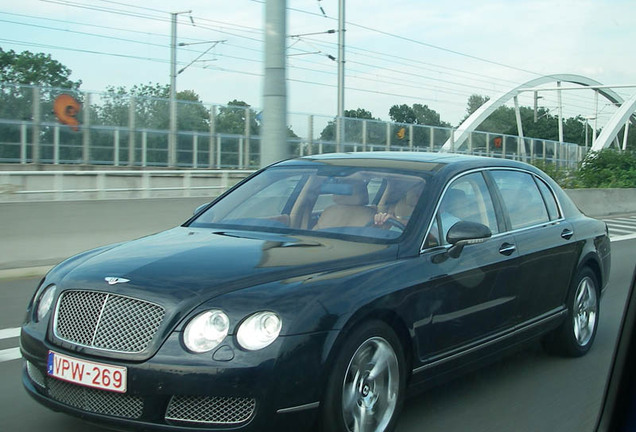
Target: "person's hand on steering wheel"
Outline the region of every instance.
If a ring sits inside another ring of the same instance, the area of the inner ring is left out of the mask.
[[[374,215],[374,224],[376,227],[387,226],[393,226],[398,228],[403,231],[405,228],[405,224],[400,221],[394,216],[389,213],[383,212],[379,212]]]

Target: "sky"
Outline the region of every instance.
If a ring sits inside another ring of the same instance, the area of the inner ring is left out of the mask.
[[[631,0],[433,0],[345,0],[345,109],[364,108],[381,120],[389,120],[389,107],[398,104],[424,104],[437,111],[445,121],[457,126],[465,116],[468,97],[475,93],[492,98],[539,76],[560,73],[583,75],[607,85],[636,85],[636,59],[634,48],[636,37],[636,4]],[[178,76],[177,90],[194,90],[206,104],[225,104],[235,99],[245,101],[257,110],[262,107],[264,0],[194,0],[139,2],[120,0],[24,0],[0,4],[0,47],[5,50],[44,52],[72,70],[71,80],[82,80],[81,90],[101,92],[110,86],[129,88],[138,83],[170,83],[170,14],[178,11],[177,40],[182,44],[177,51],[178,69],[185,68]],[[325,122],[337,113],[337,63],[328,57],[338,56],[337,35],[326,31],[337,28],[338,0],[287,0],[287,69],[288,121],[296,130],[305,128],[308,114],[314,114]],[[602,98],[597,110],[592,90],[563,92],[564,116],[598,117],[601,125],[616,109]],[[556,91],[541,92],[540,104],[556,115],[558,104]],[[532,106],[532,92],[520,95],[520,105]],[[626,100],[636,91],[636,87],[615,90]]]

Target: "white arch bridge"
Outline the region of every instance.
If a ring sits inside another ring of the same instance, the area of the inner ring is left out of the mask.
[[[612,89],[622,87],[636,87],[636,86],[606,86],[595,80],[580,75],[566,74],[553,74],[534,79],[492,98],[473,113],[459,126],[444,144],[440,151],[451,152],[460,150],[467,142],[471,135],[481,123],[485,120],[497,109],[512,100],[514,101],[518,133],[522,141],[524,137],[519,108],[518,97],[523,92],[555,91],[559,92],[573,88],[562,88],[560,83],[565,82],[578,85],[596,91],[596,101],[600,95],[619,108],[605,125],[600,134],[596,138],[596,124],[594,128],[594,137],[591,150],[597,151],[608,147],[617,140],[619,132],[624,126],[623,143],[623,149],[625,149],[628,135],[629,124],[636,110],[636,93],[626,101]],[[559,141],[563,142],[563,134],[561,112],[561,105],[559,111]],[[543,88],[537,87],[551,83],[557,83],[557,88]],[[521,145],[519,149],[520,155],[525,156],[525,146]]]

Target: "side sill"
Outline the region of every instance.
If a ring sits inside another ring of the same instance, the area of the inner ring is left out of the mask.
[[[286,408],[281,409],[277,410],[277,414],[282,414],[293,413],[306,410],[319,408],[318,407],[320,406],[320,402],[315,402],[311,403],[298,406]]]
[[[470,354],[518,335],[524,332],[545,324],[553,320],[557,320],[567,314],[567,309],[563,308],[559,308],[558,310],[547,313],[542,317],[531,322],[517,326],[511,330],[504,331],[496,335],[491,339],[477,344],[469,348],[460,349],[455,352],[440,359],[431,362],[422,366],[413,369],[412,373],[416,374],[440,365],[446,362],[457,359],[465,355]]]

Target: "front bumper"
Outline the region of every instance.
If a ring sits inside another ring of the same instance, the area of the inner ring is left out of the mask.
[[[211,353],[195,355],[182,349],[178,332],[171,335],[155,356],[143,362],[120,362],[109,359],[101,359],[62,349],[41,339],[37,331],[31,333],[27,325],[21,332],[21,346],[24,359],[23,383],[28,393],[39,402],[55,411],[62,411],[95,422],[123,429],[188,431],[217,430],[263,431],[268,430],[310,430],[316,419],[322,387],[324,367],[321,360],[324,356],[323,349],[331,334],[325,333],[282,337],[266,349],[255,352],[246,352],[235,347],[230,341]],[[49,349],[77,358],[127,367],[127,392],[122,394],[83,386],[59,380],[47,375],[47,356]],[[222,360],[214,360],[215,352],[224,349]]]

